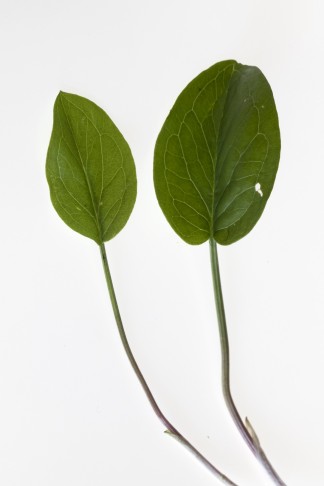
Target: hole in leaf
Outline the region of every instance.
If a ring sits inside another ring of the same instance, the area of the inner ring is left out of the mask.
[[[261,189],[261,185],[260,183],[256,183],[255,186],[255,191],[258,192],[261,197],[263,197],[263,193]]]

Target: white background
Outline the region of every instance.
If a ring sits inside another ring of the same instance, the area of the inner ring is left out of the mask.
[[[324,484],[324,391],[324,342],[323,179],[324,149],[323,41],[324,5],[320,0],[199,0],[163,1],[1,0],[0,130],[1,136],[0,184],[1,238],[0,267],[0,484],[4,486],[197,486],[220,484],[187,450],[165,434],[138,384],[121,347],[108,298],[97,245],[66,227],[51,207],[44,169],[47,148],[51,131],[53,102],[60,89],[90,98],[107,111],[129,142],[137,165],[139,197],[127,227],[106,248],[129,341],[144,374],[165,414],[212,462],[241,486],[270,486],[270,481],[245,445],[228,416],[221,396],[219,347],[209,264],[208,243],[194,248],[181,241],[167,223],[156,201],[152,180],[152,162],[155,139],[177,95],[194,76],[217,61],[232,58],[261,68],[272,86],[281,124],[282,156],[275,187],[262,218],[250,235],[232,246],[219,249],[232,358],[232,389],[239,411],[251,421],[269,457],[289,486],[319,486]]]

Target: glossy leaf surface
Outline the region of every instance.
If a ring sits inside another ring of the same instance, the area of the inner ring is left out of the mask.
[[[212,237],[220,244],[230,244],[245,236],[253,227],[260,217],[272,190],[278,166],[280,153],[280,136],[277,112],[271,89],[265,77],[258,68],[239,64],[235,61],[224,61],[214,65],[199,75],[185,88],[176,101],[167,118],[157,139],[154,158],[154,181],[156,193],[161,208],[170,224],[180,237],[190,244],[200,244]]]
[[[77,95],[60,92],[55,102],[53,128],[46,161],[46,171],[52,202],[57,212],[64,222],[74,230],[94,240],[99,244],[113,238],[125,225],[132,211],[136,197],[136,175],[134,162],[129,146],[116,126],[104,111],[93,102]]]

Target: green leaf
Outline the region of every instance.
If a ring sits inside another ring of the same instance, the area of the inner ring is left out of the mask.
[[[179,236],[190,244],[200,244],[213,237],[218,243],[226,245],[234,242],[245,236],[254,226],[260,217],[272,190],[278,166],[280,153],[280,135],[277,113],[271,89],[265,77],[258,68],[239,64],[235,61],[224,61],[214,65],[199,75],[185,88],[176,101],[162,128],[156,143],[154,161],[154,181],[156,193],[161,208],[170,224]]]
[[[64,222],[74,230],[92,239],[100,244],[113,238],[125,225],[131,213],[135,203],[137,186],[135,166],[129,146],[116,126],[104,111],[91,101],[77,95],[60,92],[55,101],[53,129],[47,155],[46,172],[52,202],[57,212]]]

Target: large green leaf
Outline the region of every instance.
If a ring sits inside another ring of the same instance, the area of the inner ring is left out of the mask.
[[[94,240],[99,244],[113,238],[125,225],[132,211],[136,197],[136,175],[134,162],[129,146],[116,126],[104,111],[94,103],[77,95],[60,92],[55,102],[53,128],[47,156],[46,171],[52,202],[57,212],[64,222],[74,230]]]
[[[154,180],[156,193],[159,203],[168,221],[181,238],[191,244],[200,244],[213,237],[221,244],[231,244],[246,235],[255,225],[262,213],[273,186],[278,166],[280,153],[280,136],[277,113],[271,89],[265,77],[258,68],[239,64],[235,61],[224,61],[214,65],[199,75],[185,88],[176,101],[167,118],[158,137],[155,149],[154,172]]]

